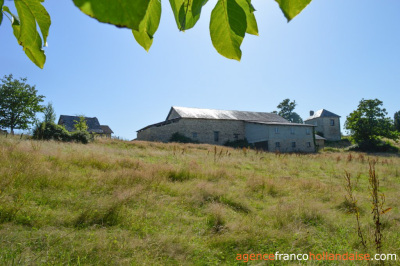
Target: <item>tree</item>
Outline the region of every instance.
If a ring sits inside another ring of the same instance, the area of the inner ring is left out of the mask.
[[[75,122],[74,127],[77,131],[82,131],[87,132],[88,127],[86,121],[85,117],[82,115],[79,116],[79,121],[75,120],[73,121]]]
[[[35,86],[31,86],[25,83],[28,79],[24,78],[20,78],[20,80],[14,79],[12,74],[11,74],[1,79],[2,83],[0,89],[0,126],[12,129],[10,134],[14,134],[14,129],[28,129],[30,124],[34,123],[36,114],[38,112],[42,112],[45,108],[39,103],[43,102],[44,96],[38,95]]]
[[[290,99],[285,99],[276,107],[281,110],[277,113],[277,114],[291,122],[296,123],[303,123],[303,121],[302,119],[294,110],[297,104],[293,100],[291,103]]]
[[[359,104],[357,110],[353,111],[346,119],[345,128],[350,131],[352,139],[358,144],[360,148],[365,150],[372,149],[378,145],[382,136],[389,139],[398,140],[399,134],[394,129],[393,121],[387,117],[387,112],[385,108],[382,108],[383,102],[377,99],[371,100],[366,100],[362,99]]]
[[[161,16],[161,0],[121,0],[117,1],[103,0],[73,0],[74,4],[85,14],[96,19],[100,22],[112,24],[121,27],[131,29],[135,39],[147,52],[152,44],[154,35],[158,28]],[[218,0],[211,14],[210,25],[210,34],[213,45],[220,54],[230,59],[240,60],[242,53],[240,49],[241,44],[246,34],[258,35],[258,27],[254,13],[255,9],[250,0]],[[18,16],[14,15],[7,6],[4,6],[4,0],[0,0],[0,25],[4,15],[10,19],[14,34],[20,44],[31,61],[41,68],[43,68],[46,58],[42,47],[45,46],[51,22],[50,17],[45,8],[40,4],[45,0],[24,0],[14,1]],[[183,31],[193,28],[200,18],[202,8],[209,0],[169,0],[179,30]],[[309,4],[312,0],[275,0],[289,22]],[[40,28],[41,36],[38,31],[36,23]]]
[[[399,111],[395,113],[394,116],[394,126],[397,131],[400,132],[400,111]]]
[[[56,118],[56,114],[52,104],[50,101],[46,107],[45,107],[43,112],[44,114],[44,122],[47,123],[55,123]]]

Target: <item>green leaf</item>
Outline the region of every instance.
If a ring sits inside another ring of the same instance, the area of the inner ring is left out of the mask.
[[[237,0],[238,3],[246,13],[247,26],[246,33],[259,36],[258,35],[258,28],[256,19],[254,15],[254,12],[255,10],[251,3],[251,0]]]
[[[40,3],[35,0],[19,0],[14,2],[20,19],[20,24],[18,25],[14,23],[12,25],[15,37],[17,38],[18,42],[23,48],[26,54],[35,64],[41,68],[43,68],[46,58],[43,49],[42,40],[37,30],[36,23],[40,23],[40,27],[43,34],[43,38],[47,38],[49,24],[49,19],[42,18],[47,14],[47,12],[43,13],[43,9],[39,7]]]
[[[42,34],[43,39],[43,43],[46,44],[50,26],[51,22],[50,16],[49,15],[45,8],[36,0],[22,0],[27,3],[30,10],[32,14],[35,18],[37,23],[38,24]]]
[[[212,42],[216,50],[222,55],[230,59],[241,60],[241,53],[240,47],[242,42],[247,28],[246,15],[245,11],[241,7],[235,0],[219,0],[211,13],[210,28],[210,33]]]
[[[3,6],[3,11],[9,13],[12,17],[12,25],[20,25],[20,22],[18,17],[12,13],[11,12],[7,6]]]
[[[161,14],[161,2],[158,0],[150,0],[145,17],[142,21],[139,26],[139,30],[132,30],[134,36],[137,42],[148,52],[153,42],[153,37],[158,28],[160,22]]]
[[[201,12],[202,7],[206,4],[208,0],[170,0],[170,4],[174,14],[177,25],[179,30],[183,31],[194,27],[194,26],[200,18]]]
[[[4,0],[0,0],[0,25],[1,25],[3,18],[3,12],[2,8],[4,4]]]
[[[101,22],[112,24],[118,27],[124,27],[129,28],[133,30],[139,30],[139,26],[141,22],[144,18],[150,1],[148,0],[73,0],[74,4],[84,13],[96,19]]]
[[[302,11],[311,1],[312,0],[275,0],[279,5],[281,9],[288,21],[290,21],[292,19]]]

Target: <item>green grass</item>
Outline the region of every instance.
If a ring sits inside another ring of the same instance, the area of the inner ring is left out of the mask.
[[[400,158],[394,155],[388,156],[343,152],[337,153],[325,152],[309,155],[264,153],[256,151],[218,147],[215,153],[214,146],[190,144],[169,144],[102,140],[86,145],[69,143],[43,142],[0,136],[0,265],[18,264],[73,265],[77,264],[124,265],[158,264],[167,265],[198,265],[235,264],[237,253],[318,253],[375,252],[370,232],[373,225],[368,186],[368,160],[377,159],[376,172],[386,199],[386,206],[393,209],[383,216],[383,252],[399,255],[400,223]],[[369,250],[363,250],[357,236],[355,219],[350,203],[345,200],[344,177],[346,169],[358,183],[355,193],[360,207],[362,227],[367,233]]]

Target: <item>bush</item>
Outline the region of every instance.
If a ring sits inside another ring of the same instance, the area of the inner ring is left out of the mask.
[[[253,147],[252,144],[249,143],[246,138],[245,139],[232,141],[229,140],[224,143],[224,147],[225,146],[236,148],[244,148]]]
[[[42,140],[51,140],[68,142],[70,141],[74,141],[86,144],[90,141],[90,134],[86,131],[77,131],[70,134],[64,127],[51,122],[49,123],[42,122],[36,126],[33,132],[33,139]]]
[[[177,133],[174,133],[171,137],[169,141],[171,142],[186,143],[200,143],[196,140],[194,140],[179,133],[180,132],[175,132]]]
[[[357,145],[352,146],[349,150],[355,151],[372,152],[382,152],[397,153],[400,151],[398,147],[394,146],[393,144],[388,141],[379,141],[375,142],[363,142]]]
[[[43,122],[38,125],[35,128],[33,132],[33,138],[39,140],[47,140],[66,141],[70,141],[71,137],[68,131],[63,127],[54,123],[47,123]]]
[[[89,133],[86,131],[76,131],[71,133],[71,139],[74,141],[79,142],[85,144],[87,144],[91,138]]]

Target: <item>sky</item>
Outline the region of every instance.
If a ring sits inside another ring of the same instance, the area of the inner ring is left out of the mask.
[[[400,108],[400,15],[400,0],[377,1],[373,0],[314,0],[296,17],[288,23],[274,0],[253,0],[260,36],[246,35],[242,45],[242,58],[240,62],[224,58],[216,52],[209,36],[209,19],[216,0],[210,0],[203,9],[200,20],[193,29],[183,32],[178,31],[168,0],[162,1],[162,14],[160,26],[155,36],[152,48],[147,52],[136,43],[131,31],[99,22],[81,13],[71,0],[47,0],[44,4],[52,19],[46,52],[47,59],[44,69],[37,68],[26,56],[14,37],[9,20],[4,18],[0,30],[0,77],[13,73],[14,78],[26,77],[30,85],[36,85],[38,92],[46,97],[44,103],[52,102],[58,119],[59,115],[81,115],[98,118],[101,124],[109,125],[117,137],[130,140],[136,138],[136,131],[148,125],[165,120],[171,106],[266,112],[277,110],[276,106],[284,99],[288,98],[297,102],[295,111],[304,119],[308,118],[310,110],[326,109],[341,116],[342,129],[346,118],[357,106],[361,99],[380,99],[391,118]],[[5,1],[5,5],[13,6],[13,2]]]

